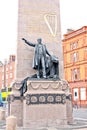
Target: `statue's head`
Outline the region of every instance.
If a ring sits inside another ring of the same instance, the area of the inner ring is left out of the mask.
[[[37,41],[40,45],[42,41],[42,40],[40,37],[38,40],[37,38]]]

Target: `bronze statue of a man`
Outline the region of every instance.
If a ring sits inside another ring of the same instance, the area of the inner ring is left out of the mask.
[[[37,44],[32,43],[23,38],[21,39],[24,40],[26,44],[28,44],[30,46],[35,47],[35,52],[34,50],[35,55],[34,53],[34,59],[33,68],[38,70],[37,73],[37,78],[40,78],[41,72],[42,74],[42,78],[46,78],[46,54],[50,56],[51,56],[47,50],[46,46],[43,44],[42,43],[42,39],[40,38],[41,39],[37,39]]]

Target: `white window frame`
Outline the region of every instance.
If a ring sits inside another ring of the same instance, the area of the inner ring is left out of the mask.
[[[80,88],[80,100],[86,100],[86,88],[82,88],[84,87]]]

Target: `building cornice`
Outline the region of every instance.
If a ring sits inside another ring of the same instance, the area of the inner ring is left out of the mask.
[[[64,39],[62,40],[63,42],[67,40],[68,39],[72,38],[83,33],[87,33],[87,26],[83,26],[83,27],[75,31],[69,32],[71,33],[64,34]]]

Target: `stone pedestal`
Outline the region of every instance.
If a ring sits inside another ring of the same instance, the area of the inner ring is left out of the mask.
[[[24,127],[35,127],[33,128],[40,127],[55,126],[62,125],[66,125],[72,121],[72,111],[71,94],[69,92],[69,88],[67,82],[65,81],[59,81],[41,80],[29,80],[27,83],[28,87],[27,92],[25,94],[25,99],[23,105],[24,103],[23,119],[23,123]]]
[[[71,93],[69,92],[69,88],[68,83],[64,80],[36,80],[32,79],[27,81],[27,91],[21,99],[19,91],[18,89],[14,87],[13,91],[14,99],[12,103],[11,104],[11,114],[17,117],[17,125],[20,126],[31,128],[42,127],[49,127],[53,126],[57,127],[58,126],[70,124],[73,122],[72,111]]]

